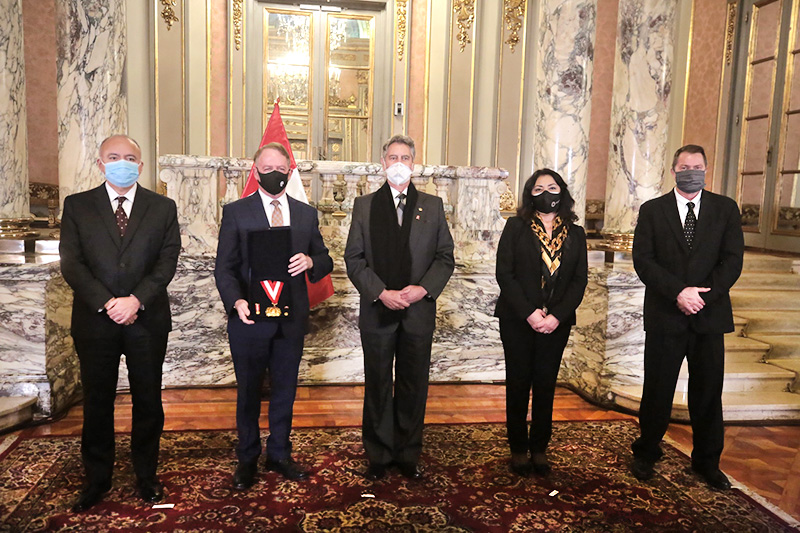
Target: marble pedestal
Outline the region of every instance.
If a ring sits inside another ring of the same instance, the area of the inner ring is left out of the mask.
[[[69,331],[72,301],[72,292],[64,281],[57,262],[46,264],[35,262],[37,258],[42,261],[43,256],[26,257],[33,262],[12,264],[8,261],[25,261],[26,255],[0,257],[0,396],[37,397],[34,413],[38,416],[49,416],[63,410],[73,403],[80,393],[79,370],[77,358]]]

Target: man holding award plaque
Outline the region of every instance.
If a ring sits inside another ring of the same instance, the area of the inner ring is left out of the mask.
[[[289,177],[289,154],[280,143],[269,143],[258,150],[254,157],[254,165],[258,173],[259,188],[256,193],[224,206],[215,269],[216,284],[228,316],[227,329],[238,389],[237,402],[238,464],[233,477],[233,487],[243,491],[255,483],[258,459],[262,451],[259,424],[262,384],[266,369],[270,377],[269,430],[265,468],[292,480],[303,480],[310,474],[291,459],[290,433],[299,366],[307,324],[309,305],[304,271],[314,283],[331,272],[333,264],[319,230],[316,209],[287,195],[285,190]]]

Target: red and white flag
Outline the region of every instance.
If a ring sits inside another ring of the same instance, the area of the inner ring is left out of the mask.
[[[283,145],[289,154],[290,162],[290,175],[285,192],[295,199],[308,204],[308,199],[303,186],[280,113],[278,98],[275,103],[259,147],[263,146],[272,142],[277,142]],[[334,294],[334,290],[331,277],[327,276],[315,283],[311,283],[306,273],[306,281],[310,308],[314,307]],[[257,172],[254,162],[247,179],[241,197],[243,198],[252,194],[258,190]]]

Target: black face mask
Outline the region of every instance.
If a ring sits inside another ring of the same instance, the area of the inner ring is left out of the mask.
[[[537,195],[533,196],[533,206],[536,211],[547,214],[556,212],[560,203],[560,194],[553,193],[549,191],[544,191]]]
[[[283,173],[277,170],[266,173],[258,172],[261,187],[268,193],[274,196],[279,195],[285,188],[288,182],[288,173]]]

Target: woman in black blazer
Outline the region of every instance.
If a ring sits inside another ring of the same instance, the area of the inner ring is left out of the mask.
[[[587,282],[587,255],[585,231],[575,223],[574,202],[562,177],[552,169],[540,169],[526,181],[517,215],[508,219],[497,248],[496,277],[501,291],[494,314],[500,319],[500,334],[504,349],[506,369],[506,408],[508,439],[511,453],[511,470],[522,477],[534,472],[544,476],[551,470],[545,454],[551,435],[553,402],[558,372],[571,327],[576,321],[575,311],[582,299]],[[532,421],[529,434],[527,428],[527,410],[532,391]]]

